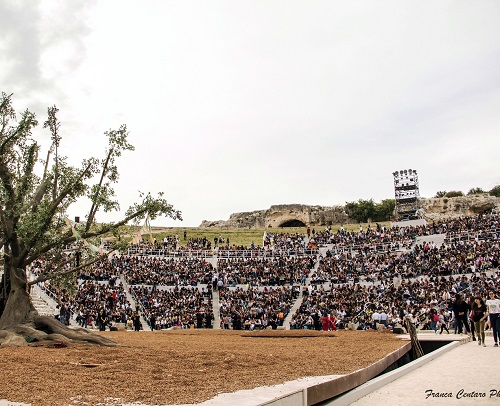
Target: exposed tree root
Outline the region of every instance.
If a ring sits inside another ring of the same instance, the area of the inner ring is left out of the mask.
[[[57,320],[48,316],[35,316],[33,323],[20,324],[4,330],[0,330],[0,346],[10,345],[19,346],[32,344],[35,345],[55,345],[66,346],[77,343],[82,344],[90,344],[110,347],[119,345],[118,344],[106,338],[82,328],[70,328],[62,324]]]

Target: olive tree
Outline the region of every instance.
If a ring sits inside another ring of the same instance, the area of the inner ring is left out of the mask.
[[[113,188],[119,177],[117,161],[123,152],[135,149],[127,141],[128,130],[124,124],[118,129],[105,132],[108,144],[101,158],[92,157],[85,159],[79,167],[69,165],[66,158],[59,153],[62,140],[56,107],[50,107],[43,128],[50,132],[51,142],[47,151],[43,151],[33,132],[38,123],[35,114],[27,110],[20,114],[16,113],[12,105],[12,96],[2,93],[0,99],[0,236],[3,258],[2,305],[0,309],[0,341],[15,341],[28,336],[39,341],[50,340],[66,340],[83,341],[106,345],[114,345],[111,341],[82,329],[69,329],[53,318],[39,315],[33,305],[30,296],[30,284],[52,279],[62,280],[75,279],[75,274],[100,259],[100,254],[86,248],[82,241],[90,241],[104,235],[120,235],[127,224],[142,221],[148,214],[152,220],[161,215],[181,220],[181,213],[165,200],[161,193],[155,198],[150,194],[141,194],[138,202],[130,207],[120,221],[107,223],[96,223],[96,216],[99,211],[110,212],[120,209]],[[81,199],[88,199],[89,207],[85,219],[79,224],[70,224],[66,216],[69,207]],[[38,258],[44,258],[45,269],[35,280],[28,282],[27,269]],[[123,238],[114,238],[116,244]]]

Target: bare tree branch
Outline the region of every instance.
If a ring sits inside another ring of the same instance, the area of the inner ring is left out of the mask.
[[[33,171],[36,157],[36,153],[37,145],[33,143],[29,148],[27,156],[27,163],[24,170],[24,173],[21,177],[21,185],[17,193],[17,204],[21,203],[24,196],[28,193],[29,183],[33,176]]]
[[[35,240],[43,235],[47,231],[56,212],[64,198],[67,197],[72,190],[75,185],[82,181],[85,176],[88,175],[91,167],[90,161],[87,166],[81,173],[75,181],[67,186],[66,187],[57,198],[56,200],[52,202],[51,206],[48,213],[42,226],[38,228],[37,233],[32,240]],[[29,253],[34,243],[30,243],[32,244],[27,245],[20,254],[20,259],[24,260]]]
[[[87,221],[85,229],[86,233],[90,228],[92,224],[99,206],[98,204],[99,196],[107,171],[110,159],[113,152],[113,148],[111,148],[107,156],[105,163],[101,172],[101,177],[97,187],[96,196],[92,200],[92,204]]]
[[[143,209],[132,214],[117,223],[110,224],[100,229],[99,232],[92,232],[84,233],[78,237],[78,238],[82,239],[86,239],[103,235],[116,229],[126,224],[130,221],[138,217],[147,212],[147,209]],[[25,264],[28,265],[42,255],[59,246],[64,245],[68,245],[76,241],[77,241],[77,236],[71,236],[51,243],[43,247],[25,259]]]
[[[75,268],[66,271],[60,272],[52,272],[49,274],[43,275],[28,283],[29,287],[30,286],[34,285],[40,282],[43,282],[56,277],[68,275],[79,271],[107,257],[110,253],[100,255],[100,256]],[[60,269],[61,267],[57,268]]]

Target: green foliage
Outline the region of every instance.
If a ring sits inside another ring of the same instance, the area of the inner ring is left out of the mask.
[[[486,193],[482,188],[478,187],[476,188],[472,188],[468,191],[467,195],[483,194]]]
[[[152,221],[161,215],[168,214],[169,217],[182,220],[181,212],[174,209],[172,205],[167,202],[163,197],[163,192],[158,193],[158,197],[153,197],[150,193],[146,193],[140,192],[140,196],[142,200],[140,203],[136,203],[127,210],[126,215],[134,224],[138,224],[140,220],[143,220],[147,213]]]
[[[463,192],[459,191],[449,191],[451,192],[447,192],[445,196],[449,198],[456,197],[464,196]]]
[[[393,214],[396,203],[394,199],[388,199],[384,200],[379,204],[374,203],[373,199],[367,200],[359,199],[358,202],[346,202],[345,209],[350,218],[361,223],[366,222],[370,220],[379,222],[380,221],[388,221]]]
[[[375,204],[375,214],[372,218],[373,221],[381,222],[382,221],[389,221],[393,215],[396,204],[395,199],[383,199],[380,204]]]
[[[489,191],[489,193],[491,196],[500,197],[500,185],[498,185],[494,187]]]
[[[72,249],[80,252],[83,265],[92,263],[99,254],[87,247],[100,244],[99,235],[114,234],[118,245],[123,243],[124,226],[129,222],[139,222],[148,215],[153,219],[162,215],[181,220],[181,213],[166,201],[161,194],[155,197],[149,193],[140,194],[140,202],[129,208],[124,218],[116,223],[97,224],[94,219],[99,211],[115,211],[120,209],[112,186],[119,180],[117,160],[123,153],[135,149],[127,140],[128,132],[124,124],[116,130],[109,130],[104,133],[108,140],[108,145],[102,157],[90,157],[84,160],[80,167],[69,166],[66,157],[59,155],[58,149],[63,140],[60,123],[57,119],[58,110],[55,106],[48,108],[48,117],[43,126],[50,131],[52,143],[47,152],[44,160],[39,160],[40,145],[33,136],[32,131],[38,124],[35,115],[27,110],[21,114],[19,120],[12,106],[12,96],[2,93],[0,97],[0,243],[4,248],[5,268],[23,269],[40,256],[51,259],[46,273],[56,280],[75,268],[67,260],[67,246],[72,245]],[[88,214],[83,223],[70,224],[65,214],[70,206],[81,199],[90,201]],[[37,171],[37,164],[44,165]]]
[[[442,198],[446,196],[447,192],[445,191],[438,191],[437,193],[436,191],[435,198]]]
[[[372,199],[368,200],[359,199],[358,202],[346,202],[345,210],[349,217],[359,222],[365,222],[369,220],[367,219],[372,218],[375,211],[375,204]]]

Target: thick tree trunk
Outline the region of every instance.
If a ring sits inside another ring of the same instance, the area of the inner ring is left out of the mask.
[[[27,290],[26,270],[10,267],[9,271],[10,277],[10,290],[0,322],[0,329],[7,329],[19,324],[31,323],[38,314],[35,308],[31,302],[31,298]]]
[[[0,329],[8,329],[20,324],[32,323],[38,314],[31,301],[31,298],[27,290],[27,281],[25,269],[17,269],[11,266],[9,269],[11,289],[2,315],[0,319]]]
[[[4,344],[15,345],[27,345],[28,339],[35,344],[57,343],[66,345],[72,343],[84,343],[105,346],[117,346],[115,342],[99,335],[90,332],[82,328],[69,328],[64,325],[54,318],[45,316],[39,316],[31,301],[31,297],[27,290],[27,283],[26,272],[22,269],[17,269],[13,267],[9,268],[10,275],[11,287],[6,305],[3,313],[0,318],[0,345]]]

